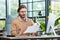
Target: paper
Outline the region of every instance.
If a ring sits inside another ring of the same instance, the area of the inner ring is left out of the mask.
[[[41,26],[38,25],[32,25],[34,26],[29,26],[24,33],[33,33],[39,31],[39,27]]]

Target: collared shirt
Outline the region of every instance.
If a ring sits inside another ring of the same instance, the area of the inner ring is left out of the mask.
[[[11,34],[17,36],[18,36],[19,33],[20,37],[22,35],[26,35],[23,33],[27,28],[27,27],[31,26],[35,23],[31,20],[33,19],[30,19],[26,18],[26,21],[24,21],[20,18],[19,17],[15,18],[12,22],[11,29]]]

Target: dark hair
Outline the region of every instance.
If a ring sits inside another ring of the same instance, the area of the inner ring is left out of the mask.
[[[20,5],[18,9],[17,8],[17,12],[19,12],[19,10],[23,9],[21,8],[26,8],[26,6],[24,5]]]

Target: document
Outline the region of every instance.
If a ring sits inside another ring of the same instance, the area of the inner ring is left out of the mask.
[[[29,26],[24,33],[33,33],[39,31],[40,26],[38,25],[32,25],[34,26]]]

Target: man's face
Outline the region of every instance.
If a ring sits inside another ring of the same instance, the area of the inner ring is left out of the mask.
[[[21,18],[25,18],[26,17],[26,13],[27,9],[26,8],[22,8],[19,12],[19,14]]]

